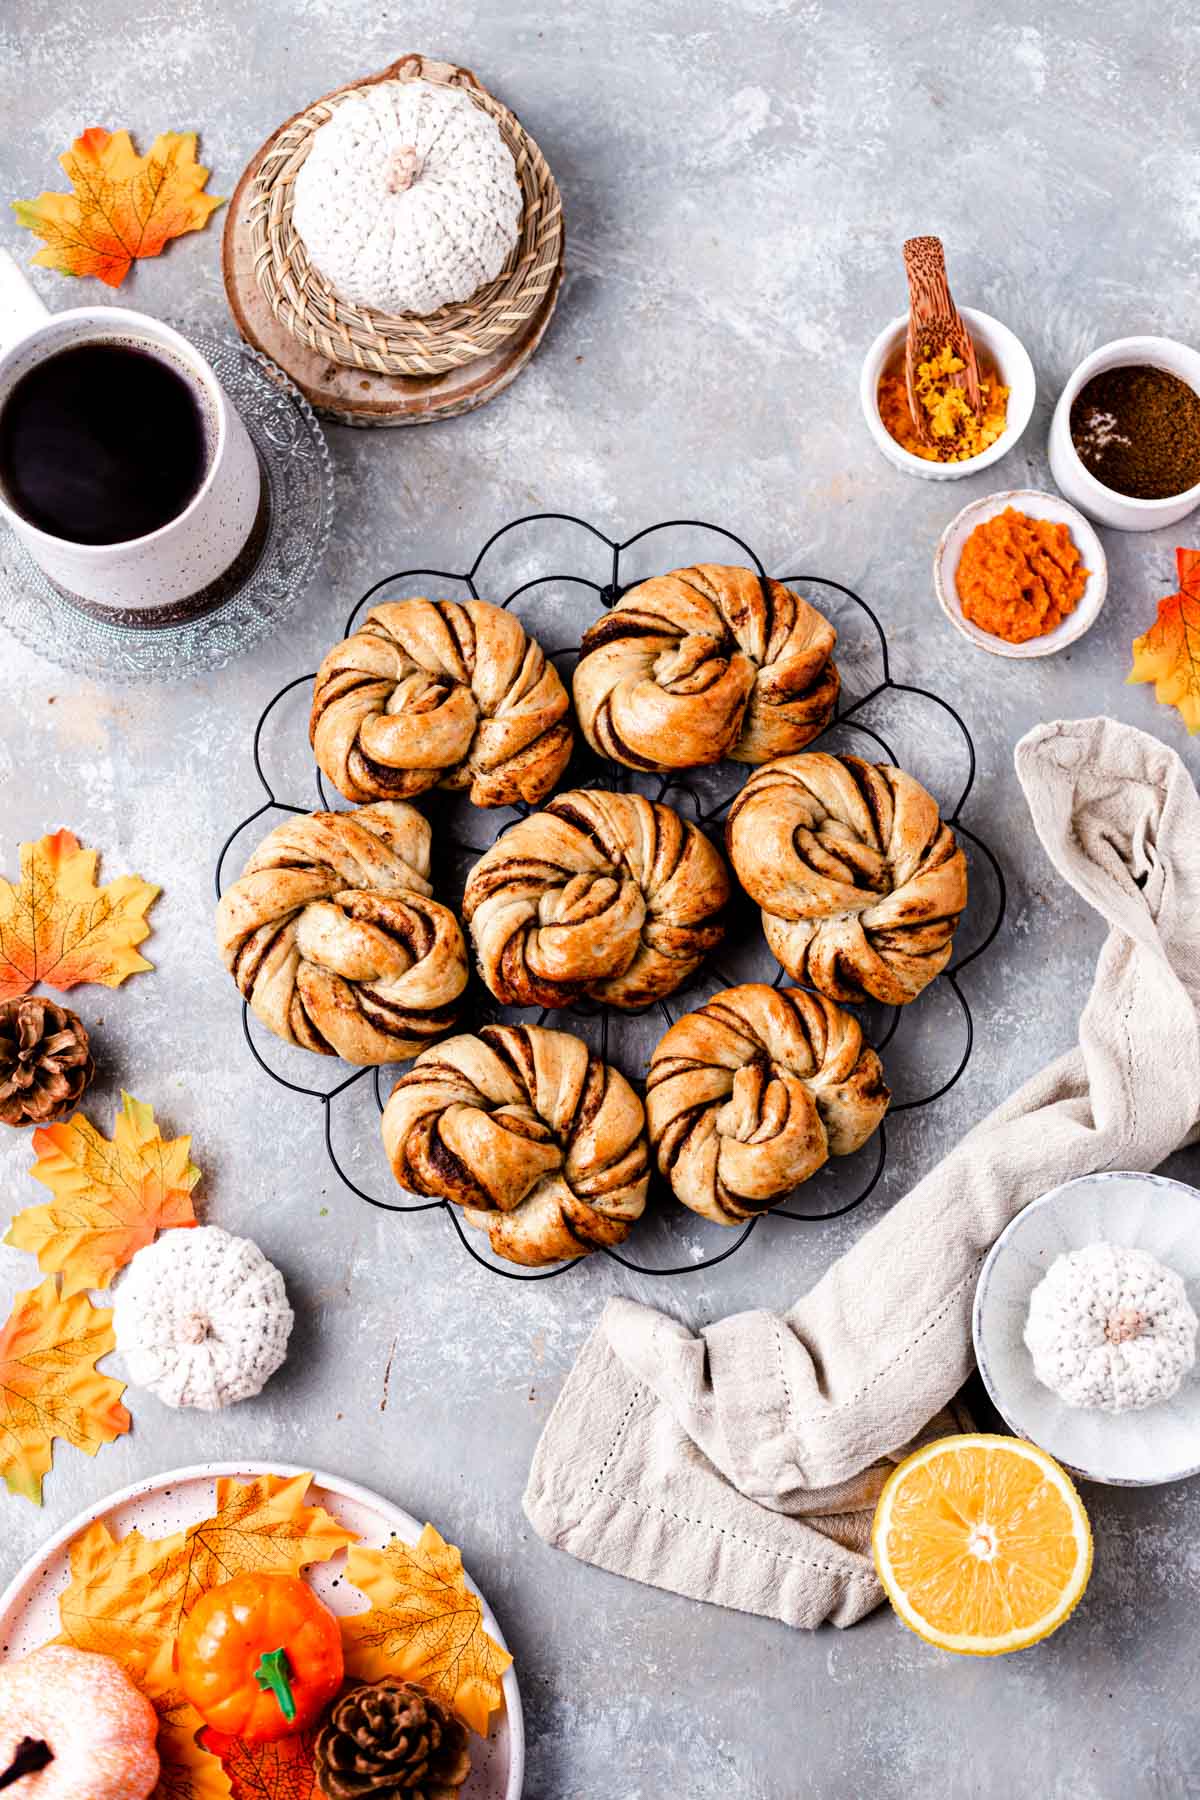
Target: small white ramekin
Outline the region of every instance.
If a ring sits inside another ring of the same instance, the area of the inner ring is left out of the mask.
[[[1070,410],[1081,389],[1095,375],[1116,366],[1139,364],[1160,368],[1172,373],[1200,393],[1200,354],[1189,346],[1164,337],[1132,336],[1105,343],[1080,363],[1064,387],[1053,416],[1048,445],[1051,472],[1056,485],[1065,497],[1098,522],[1124,531],[1147,531],[1174,525],[1200,505],[1200,483],[1177,495],[1148,500],[1121,495],[1103,484],[1085,467],[1073,444],[1070,429]]]
[[[986,351],[997,366],[1001,381],[1009,390],[1006,428],[998,439],[978,455],[961,463],[928,461],[903,449],[885,428],[878,407],[878,383],[885,367],[897,350],[902,350],[909,320],[907,313],[893,320],[880,332],[865,356],[860,378],[860,402],[866,423],[879,449],[896,468],[925,480],[953,481],[991,466],[1015,446],[1029,422],[1036,396],[1036,382],[1032,363],[1022,343],[1007,327],[987,314],[964,306],[959,310],[978,351]]]
[[[1035,658],[1053,654],[1079,639],[1097,621],[1107,593],[1107,559],[1094,527],[1073,507],[1058,496],[1038,490],[1020,489],[997,493],[970,503],[947,525],[938,542],[933,565],[935,592],[943,611],[958,631],[976,646],[992,654],[1011,659]],[[1012,643],[985,631],[964,616],[956,582],[958,564],[967,539],[975,527],[1010,507],[1027,515],[1066,524],[1089,574],[1084,593],[1074,611],[1053,631],[1022,643]]]

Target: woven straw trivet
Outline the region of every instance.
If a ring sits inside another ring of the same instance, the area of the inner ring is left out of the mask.
[[[364,371],[317,354],[276,318],[255,278],[248,215],[257,164],[273,142],[274,134],[251,158],[226,209],[222,253],[222,267],[228,304],[240,335],[284,371],[324,420],[356,427],[392,428],[440,422],[475,410],[503,393],[533,358],[551,322],[561,286],[562,262],[539,310],[524,331],[492,353],[441,375],[416,377]]]
[[[257,170],[249,212],[255,276],[275,316],[318,356],[378,374],[433,376],[494,352],[529,326],[556,280],[563,249],[562,207],[558,189],[541,152],[510,111],[484,89],[470,70],[413,54],[400,59],[378,75],[324,97],[287,124],[270,145]],[[313,132],[328,119],[348,93],[380,81],[417,79],[460,89],[495,119],[513,156],[524,201],[519,242],[500,276],[467,302],[448,305],[425,317],[389,315],[354,305],[338,296],[311,262],[292,221],[292,183],[310,148]]]

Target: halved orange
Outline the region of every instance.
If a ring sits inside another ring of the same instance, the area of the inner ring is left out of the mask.
[[[872,1548],[878,1574],[900,1619],[930,1643],[961,1654],[996,1655],[1028,1647],[1055,1631],[1071,1613],[1086,1588],[1092,1564],[1092,1536],[1082,1501],[1066,1472],[1046,1453],[1027,1441],[986,1434],[951,1436],[926,1445],[897,1466],[882,1490],[873,1523]]]

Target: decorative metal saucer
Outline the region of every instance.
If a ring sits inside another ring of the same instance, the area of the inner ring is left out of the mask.
[[[10,527],[0,525],[0,620],[20,642],[62,667],[109,682],[173,681],[220,667],[259,644],[276,629],[307,588],[325,553],[332,519],[333,485],[331,462],[322,429],[302,394],[268,358],[234,338],[188,323],[170,321],[208,360],[247,428],[258,453],[267,493],[268,515],[262,549],[247,576],[223,605],[173,626],[129,626],[95,618],[65,598],[44,575]]]

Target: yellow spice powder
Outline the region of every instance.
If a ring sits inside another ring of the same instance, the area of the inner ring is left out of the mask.
[[[907,451],[928,461],[968,461],[997,440],[1005,430],[1008,389],[997,380],[995,369],[980,362],[981,413],[978,417],[971,411],[964,392],[950,379],[965,367],[963,362],[946,343],[937,350],[928,345],[917,369],[917,400],[926,413],[934,443],[925,445],[917,435],[909,409],[903,363],[882,374],[877,391],[881,420],[891,436]]]

